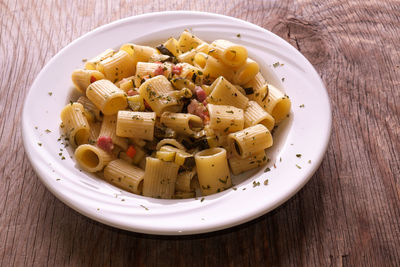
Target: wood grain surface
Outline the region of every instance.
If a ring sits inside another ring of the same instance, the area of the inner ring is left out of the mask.
[[[243,1],[239,0],[199,1],[174,0],[170,1],[97,1],[93,0],[49,1],[0,0],[0,7],[0,196],[0,266],[400,266],[400,104],[400,0],[348,0],[307,0]],[[297,195],[280,207],[264,216],[243,225],[214,233],[180,237],[153,236],[133,233],[109,227],[82,216],[59,201],[40,183],[27,158],[22,144],[20,124],[24,98],[39,71],[60,49],[81,35],[99,26],[124,17],[162,10],[195,10],[212,12],[236,17],[258,25],[281,36],[307,57],[321,76],[328,90],[333,110],[333,130],[327,153],[320,167],[310,181]]]

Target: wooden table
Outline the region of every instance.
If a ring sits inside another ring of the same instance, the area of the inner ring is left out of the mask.
[[[1,26],[0,35],[0,244],[0,266],[60,266],[64,265],[103,266],[211,266],[215,265],[248,266],[400,266],[400,104],[400,2],[395,0],[311,1],[242,1],[238,0],[204,1],[96,1],[92,0],[72,1],[23,1],[1,0],[0,5]],[[243,225],[214,233],[180,237],[153,236],[128,232],[109,227],[82,216],[59,201],[41,184],[28,161],[22,145],[20,122],[24,98],[39,71],[62,47],[83,34],[101,25],[128,16],[163,10],[195,10],[212,12],[236,17],[258,25],[281,36],[307,57],[321,75],[330,95],[333,111],[333,131],[327,153],[320,167],[310,181],[297,195],[280,207],[264,216]]]

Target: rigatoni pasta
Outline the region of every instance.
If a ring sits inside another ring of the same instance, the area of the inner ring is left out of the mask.
[[[73,102],[64,107],[61,113],[61,118],[63,125],[65,131],[68,137],[71,144],[76,147],[82,144],[88,143],[90,135],[90,131],[89,124],[85,115],[83,106],[79,103],[72,103]]]
[[[95,82],[90,85],[89,86],[86,92],[86,96],[90,99],[97,108],[101,110],[103,114],[108,115],[112,115],[117,113],[118,111],[127,107],[127,101],[125,92],[120,89],[111,82],[107,80],[103,79]]]
[[[156,47],[127,43],[122,45],[119,50],[108,49],[87,62],[84,69],[74,70],[72,80],[81,95],[78,100],[67,105],[61,112],[62,127],[67,138],[75,148],[75,157],[78,164],[85,171],[96,173],[107,182],[129,192],[149,197],[171,199],[189,198],[201,195],[205,196],[223,191],[232,186],[232,176],[263,166],[268,162],[266,151],[273,143],[272,130],[289,114],[291,103],[288,96],[266,81],[260,71],[260,63],[248,57],[247,49],[240,44],[227,40],[218,40],[208,43],[186,30],[177,39],[171,37]]]
[[[231,181],[229,169],[227,161],[227,154],[225,149],[220,147],[216,148],[212,148],[201,151],[195,154],[195,159],[196,163],[199,182],[201,191],[203,195],[209,195],[218,192],[222,191],[227,188],[231,187],[232,183]]]
[[[75,151],[75,157],[80,166],[85,170],[89,172],[96,172],[100,171],[113,159],[113,155],[108,153],[102,149],[96,146],[88,144],[84,144],[79,146]]]
[[[175,185],[176,179],[178,174],[179,166],[173,162],[169,162],[163,161],[157,158],[147,157],[146,160],[146,166],[144,178],[143,189],[143,195],[156,198],[170,198],[174,195],[175,189]]]
[[[235,107],[234,106],[220,105],[208,104],[207,107],[209,112],[210,120],[209,125],[211,129],[220,131],[225,133],[229,133],[238,131],[243,129],[244,125],[244,121],[243,110]]]
[[[272,146],[273,142],[272,136],[268,129],[262,124],[259,124],[246,128],[242,130],[228,135],[228,143],[235,155],[240,158],[245,158],[251,156],[256,152],[258,152]]]
[[[143,186],[144,170],[141,169],[121,159],[117,159],[112,161],[105,167],[104,172],[104,178],[109,182],[127,191],[137,194],[141,194]]]
[[[122,137],[138,138],[148,140],[153,140],[154,134],[154,126],[156,117],[154,112],[145,112],[123,111],[119,111],[118,114],[116,128],[116,135]]]
[[[244,123],[245,127],[249,127],[258,124],[263,124],[270,132],[274,127],[275,123],[275,119],[258,104],[257,102],[253,101],[249,101],[248,104],[247,108],[244,113]]]
[[[234,106],[241,109],[245,109],[247,106],[248,100],[236,87],[231,84],[228,80],[221,76],[216,80],[215,80],[211,86],[211,92],[207,99],[209,103],[221,105],[229,105]]]

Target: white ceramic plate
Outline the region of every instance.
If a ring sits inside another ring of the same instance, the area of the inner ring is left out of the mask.
[[[262,215],[282,204],[303,187],[318,167],[326,150],[331,130],[331,116],[330,105],[326,89],[311,64],[296,49],[274,34],[260,27],[238,19],[215,14],[196,12],[161,12],[126,18],[98,28],[74,41],[53,57],[36,78],[25,101],[22,120],[23,138],[25,150],[35,170],[42,181],[53,194],[66,204],[81,213],[95,220],[119,228],[137,232],[156,234],[175,235],[201,233],[223,229],[246,222]],[[74,154],[69,148],[65,149],[58,139],[60,135],[60,111],[71,98],[72,84],[70,77],[72,71],[83,66],[82,59],[93,57],[108,48],[118,49],[123,43],[132,42],[139,44],[157,44],[171,36],[178,37],[181,32],[188,28],[200,38],[210,42],[216,39],[225,39],[245,45],[248,49],[250,57],[254,58],[261,66],[262,72],[269,81],[285,91],[292,101],[292,111],[289,118],[279,126],[274,136],[274,146],[268,152],[270,163],[261,169],[254,170],[233,179],[236,190],[231,189],[204,198],[181,200],[165,200],[153,199],[123,192],[90,174],[79,171],[74,160],[69,157]],[[273,67],[276,62],[284,65]],[[268,166],[272,171],[263,172]],[[268,178],[268,185],[263,184]]]

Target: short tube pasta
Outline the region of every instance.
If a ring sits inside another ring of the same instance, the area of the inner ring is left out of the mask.
[[[112,115],[117,113],[118,111],[127,107],[127,101],[125,92],[116,86],[111,82],[107,80],[101,80],[93,83],[88,87],[86,94],[88,98],[92,101],[94,105],[98,108],[106,115]]]
[[[90,128],[87,119],[84,114],[84,109],[82,104],[74,102],[65,106],[61,112],[61,119],[64,126],[64,130],[69,139],[69,141],[74,147],[78,146],[82,144],[88,143],[90,135]]]
[[[257,74],[259,71],[259,67],[258,63],[253,60],[249,58],[247,58],[246,62],[242,65],[236,70],[235,69],[235,74],[233,77],[233,83],[241,85],[243,85],[247,83],[253,79]]]
[[[220,105],[228,105],[243,109],[247,108],[248,98],[241,93],[236,87],[231,84],[228,80],[221,76],[216,80],[215,80],[211,86],[211,92],[207,99],[209,103]]]
[[[172,162],[166,162],[156,158],[146,157],[146,163],[145,172],[143,186],[143,195],[150,197],[166,199],[170,199],[174,195],[175,189],[175,184],[179,169],[179,165]]]
[[[101,61],[96,65],[96,69],[104,74],[105,78],[113,82],[114,83],[124,78],[134,75],[135,69],[135,62],[133,57],[125,51],[121,50],[111,56]]]
[[[227,188],[231,187],[232,184],[227,160],[227,154],[225,148],[215,147],[201,151],[195,154],[195,159],[199,182],[201,191],[203,195],[208,195],[223,191]]]
[[[74,70],[71,76],[71,78],[75,86],[81,93],[85,94],[87,88],[92,82],[103,79],[105,78],[103,74],[97,70],[93,70],[77,69],[78,70]]]
[[[228,66],[233,67],[237,67],[243,65],[246,61],[248,54],[247,50],[244,46],[235,44],[229,41],[225,40],[217,40],[211,43],[211,49],[215,50],[216,57],[222,60],[222,62]],[[210,54],[214,56],[214,53]]]
[[[243,85],[243,87],[246,93],[246,95],[250,100],[254,100],[262,106],[263,106],[262,102],[266,99],[266,97],[268,94],[268,89],[266,85],[266,82],[264,78],[260,72],[258,73],[257,73],[255,77],[247,83]]]
[[[179,44],[177,40],[175,38],[171,37],[165,42],[163,43],[164,47],[168,49],[175,57],[181,54],[181,51],[179,49]]]
[[[133,56],[134,66],[138,62],[148,62],[152,55],[157,53],[157,50],[149,46],[143,46],[130,43],[128,43],[121,46],[120,50],[124,51]]]
[[[288,115],[290,111],[291,106],[291,102],[288,96],[282,93],[279,89],[274,86],[268,83],[269,93],[267,98],[264,102],[265,106],[265,110],[273,116],[276,122],[277,123],[281,122]]]
[[[265,149],[273,145],[273,141],[272,136],[268,129],[262,124],[259,124],[246,128],[242,130],[228,135],[228,144],[235,155],[240,158],[246,158],[251,156],[255,153]]]
[[[255,153],[251,156],[243,159],[235,156],[229,158],[229,165],[234,175],[238,175],[246,171],[263,166],[266,162],[267,161],[266,157],[265,150],[259,150],[261,151]]]
[[[139,88],[139,93],[157,115],[157,116],[161,116],[164,111],[176,112],[180,111],[183,105],[175,96],[175,92],[171,84],[165,76],[159,75],[144,82]]]
[[[183,192],[192,192],[193,190],[191,183],[192,185],[192,180],[195,176],[197,172],[195,171],[197,170],[189,170],[191,171],[186,171],[180,172],[177,176],[176,183],[175,187],[176,191]]]
[[[146,76],[150,76],[150,77],[159,75],[161,74],[157,74],[158,72],[167,77],[170,77],[172,65],[169,63],[160,63],[142,62],[138,62],[137,64],[136,71],[136,75],[141,78]]]
[[[85,144],[79,146],[75,151],[75,156],[76,160],[81,167],[86,171],[91,172],[96,172],[100,171],[113,159],[112,155],[97,147],[93,145]]]
[[[192,64],[194,61],[195,56],[197,53],[197,51],[193,50],[189,51],[188,51],[177,56],[178,61],[182,63],[187,63]]]
[[[203,72],[205,79],[211,79],[213,80],[221,76],[225,77],[226,79],[231,80],[234,74],[232,69],[228,68],[219,60],[211,56],[201,52],[198,52],[194,57],[194,62],[195,66],[201,68]]]
[[[101,111],[85,96],[80,96],[77,101],[79,103],[83,105],[85,112],[86,117],[87,117],[88,121],[102,121],[103,117],[103,115]],[[88,118],[89,116],[91,119]]]
[[[121,149],[126,150],[128,147],[128,140],[119,136],[117,136],[117,130],[116,132],[117,124],[117,114],[113,115],[108,115],[104,116],[99,135],[99,137],[110,137],[113,143],[114,144],[120,147]]]
[[[91,59],[86,61],[85,66],[86,69],[89,70],[96,70],[97,64],[101,61],[107,58],[112,56],[115,52],[113,49],[108,49]]]
[[[119,111],[118,113],[116,129],[116,135],[122,137],[139,138],[147,140],[153,140],[154,136],[154,128],[156,116],[154,112],[143,112],[123,111]]]
[[[208,104],[207,106],[208,112],[209,110],[210,121],[209,125],[211,129],[220,131],[225,133],[229,133],[238,131],[243,129],[244,125],[244,119],[243,110],[232,106]]]
[[[160,120],[160,122],[166,126],[176,131],[177,133],[187,135],[194,135],[196,131],[197,132],[200,131],[203,127],[203,123],[201,118],[197,116],[192,114],[182,113],[177,113],[165,112],[161,115]]]
[[[115,185],[118,187],[130,192],[137,194],[141,194],[143,186],[144,170],[130,164],[125,161],[120,159],[117,159],[112,161],[105,167],[104,172],[104,179],[110,183]]]
[[[194,35],[189,32],[190,31],[185,30],[180,36],[178,41],[178,45],[179,49],[183,52],[186,52],[191,50],[197,47],[204,42],[205,41],[203,41]]]
[[[95,144],[100,132],[101,127],[101,123],[100,122],[90,123],[89,121],[90,131],[89,144]]]
[[[258,103],[254,101],[250,101],[249,100],[247,109],[244,112],[244,123],[245,127],[249,127],[257,124],[261,124],[265,126],[270,132],[274,127],[275,123],[275,119],[258,104]]]

